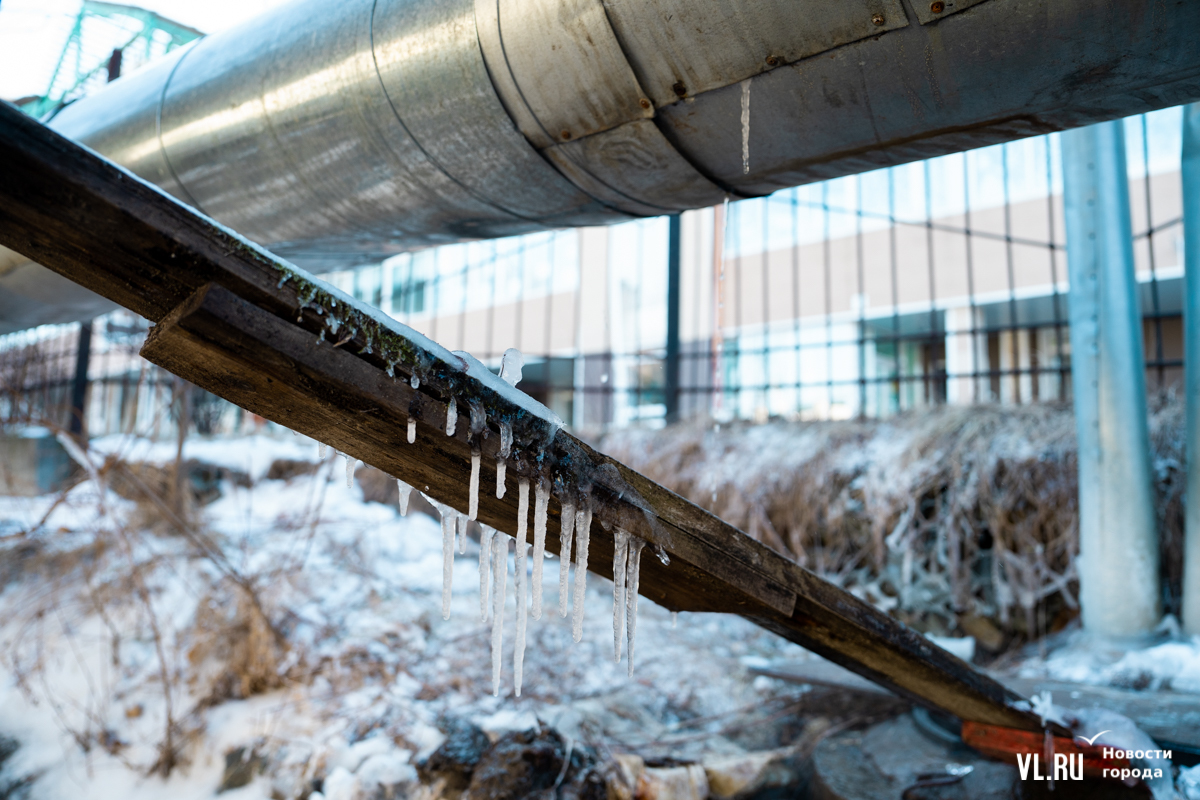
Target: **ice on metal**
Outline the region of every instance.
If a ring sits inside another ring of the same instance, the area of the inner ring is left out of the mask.
[[[480,448],[476,447],[472,450],[471,459],[471,471],[469,483],[469,493],[468,518],[472,520],[477,520],[478,510],[479,476],[480,472],[481,454]]]
[[[575,642],[581,641],[587,573],[590,532],[592,517],[592,511],[589,504],[585,504],[583,508],[576,512],[575,536],[576,560],[572,618],[572,635]]]
[[[481,525],[479,561],[480,603],[481,621],[487,621],[489,602],[489,571],[491,563],[491,546],[496,530],[486,525]]]
[[[627,566],[629,552],[630,534],[622,529],[614,528],[614,547],[613,570],[614,578],[613,601],[613,622],[614,654],[616,662],[621,662],[622,642],[625,631],[626,615],[625,611]]]
[[[575,506],[570,503],[564,503],[562,507],[560,537],[559,588],[559,616],[565,618],[568,613],[569,600],[568,589],[568,580],[576,515]]]
[[[542,584],[549,497],[548,485],[543,481],[539,480],[535,488],[533,556],[531,581],[532,585],[532,615],[534,619],[540,619],[542,614]]]
[[[502,638],[507,569],[507,557],[509,536],[499,531],[492,543],[493,616],[491,637],[493,690],[493,696],[499,696],[502,660]]]
[[[634,666],[634,656],[640,565],[641,554],[646,542],[636,537],[632,537],[628,544],[628,556],[626,572],[626,598],[625,603],[627,623],[626,623],[628,676],[632,678]]]
[[[446,435],[451,437],[455,435],[457,420],[458,417],[457,412],[456,398],[451,397],[447,408]]]

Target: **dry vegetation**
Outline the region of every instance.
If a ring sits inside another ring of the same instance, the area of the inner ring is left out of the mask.
[[[881,421],[731,423],[699,420],[658,431],[630,430],[609,434],[599,443],[603,449],[797,561],[923,630],[941,633],[963,628],[991,651],[1061,628],[1077,614],[1078,513],[1074,419],[1069,405],[1043,404],[1018,407],[942,407]],[[1168,611],[1178,596],[1182,520],[1183,402],[1165,395],[1152,402],[1151,425]]]

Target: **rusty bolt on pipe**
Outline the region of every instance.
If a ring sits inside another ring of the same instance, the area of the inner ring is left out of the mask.
[[[931,3],[930,8],[931,12],[937,14],[942,13],[945,9],[945,3],[940,0],[935,0],[937,1]]]
[[[877,26],[882,26],[885,22],[885,18],[883,14],[874,14],[872,17],[872,23]]]

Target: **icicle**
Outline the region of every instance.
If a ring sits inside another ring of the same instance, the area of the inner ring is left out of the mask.
[[[750,95],[751,79],[747,79],[741,82],[741,117],[743,174],[749,174],[750,142]]]
[[[456,399],[451,396],[447,410],[446,433],[447,436],[453,437],[455,433],[458,415],[457,414]]]
[[[480,604],[481,621],[486,621],[488,614],[488,580],[491,557],[491,544],[496,531],[488,525],[481,525],[480,551],[479,558]]]
[[[671,625],[672,629],[677,629],[678,617],[679,612],[675,611],[671,611]]]
[[[513,442],[513,434],[511,424],[504,422],[500,422],[500,432],[501,442],[497,460],[497,478],[496,495],[498,499],[503,499],[506,489],[505,483],[506,473],[506,460],[510,455]]]
[[[407,440],[409,444],[415,443],[417,425],[415,417],[409,416],[408,421],[407,436]]]
[[[479,480],[481,457],[481,450],[476,446],[472,451],[471,460],[471,471],[469,485],[469,503],[468,518],[472,520],[477,519],[478,509]]]
[[[522,682],[528,608],[527,599],[526,557],[529,496],[529,483],[527,479],[520,479],[519,486],[517,532],[514,542],[514,559],[515,587],[517,607],[516,626],[516,640],[514,652],[514,683],[516,696],[520,696]]]
[[[460,513],[456,516],[457,524],[458,550],[460,554],[465,554],[466,550],[467,534],[467,527],[468,517]]]
[[[522,380],[523,355],[517,348],[508,348],[502,356],[501,366],[499,377],[514,387]]]
[[[443,538],[443,578],[442,601],[442,613],[443,619],[448,620],[450,616],[453,566],[454,554],[455,516],[452,510],[447,506],[435,504],[441,515],[441,523]]]
[[[633,671],[635,636],[636,628],[640,565],[641,554],[646,542],[634,536],[629,543],[629,548],[626,581],[627,594],[625,603],[627,620],[626,630],[628,655],[628,676],[632,677]]]
[[[615,661],[619,663],[621,659],[622,641],[625,631],[626,574],[629,550],[630,533],[616,527],[614,531],[614,550],[613,567],[614,579],[613,602],[613,628]]]
[[[576,512],[575,534],[576,538],[576,560],[572,618],[572,628],[573,640],[577,642],[581,641],[587,573],[589,543],[592,518],[592,511],[589,504],[582,509]]]
[[[542,583],[549,495],[548,488],[544,481],[539,480],[535,489],[533,558],[532,569],[532,615],[534,619],[540,619],[542,614]]]
[[[406,516],[409,505],[410,498],[413,487],[398,479],[397,480],[399,495],[399,509],[401,516]]]
[[[389,361],[385,370],[388,377],[395,378],[395,370],[396,362],[392,361]]]
[[[420,384],[420,380],[417,375],[413,373],[410,378],[410,385],[413,390],[419,389]]]
[[[319,460],[324,460],[327,447],[326,443],[320,442],[319,445]]]
[[[564,503],[562,507],[560,537],[559,598],[559,616],[565,618],[568,612],[568,578],[576,515],[574,505],[570,503]]]
[[[492,652],[493,696],[499,696],[502,659],[502,635],[506,587],[508,543],[511,537],[498,531],[497,538],[492,542],[493,557],[492,555],[493,613],[491,642]]]
[[[346,480],[347,488],[353,488],[353,483],[354,467],[356,460],[352,457],[346,454]]]

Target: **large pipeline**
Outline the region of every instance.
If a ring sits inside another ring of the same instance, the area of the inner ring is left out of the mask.
[[[307,269],[317,272],[379,261],[397,252],[451,242],[664,214],[811,182],[1200,100],[1200,16],[1188,0],[947,0],[302,0],[188,47],[65,108],[51,124],[194,207]],[[112,306],[16,254],[0,250],[0,333],[46,322],[86,319]]]

